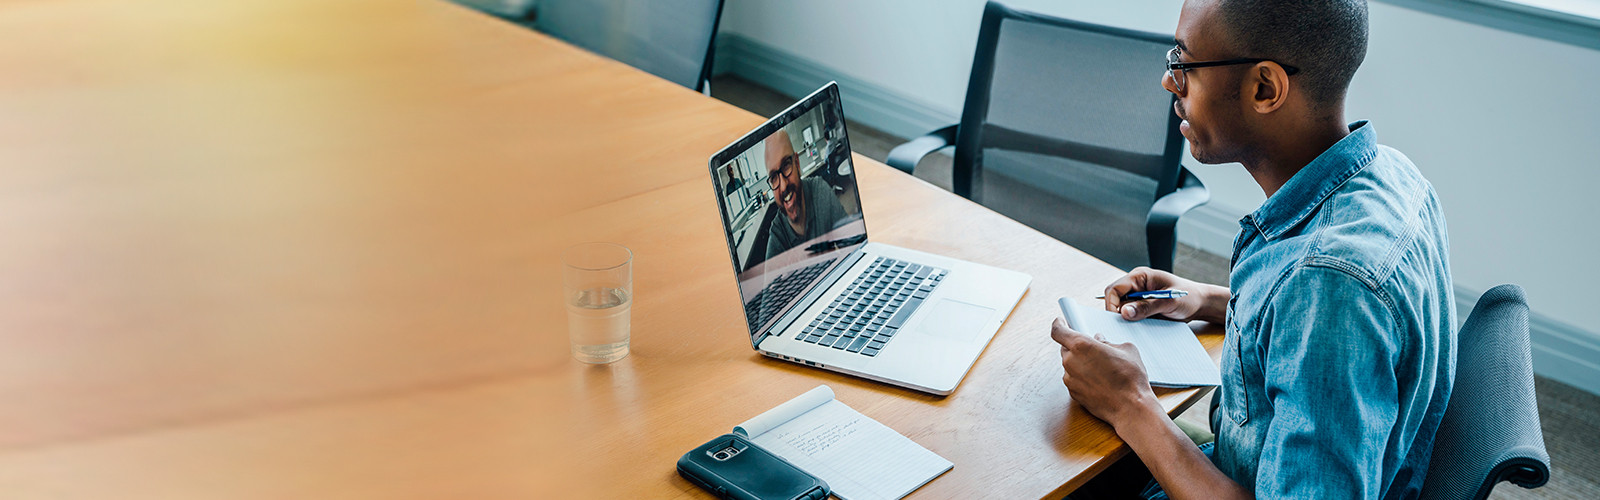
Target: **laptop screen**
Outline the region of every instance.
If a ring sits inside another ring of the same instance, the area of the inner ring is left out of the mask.
[[[783,313],[787,311],[843,257],[867,239],[849,147],[836,85],[829,84],[731,145],[712,159],[712,176],[753,340]]]

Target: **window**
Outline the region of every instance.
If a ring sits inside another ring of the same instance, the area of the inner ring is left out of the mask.
[[[1558,19],[1568,18],[1575,22],[1600,25],[1600,0],[1471,0],[1476,2],[1491,5],[1498,4],[1505,8],[1524,10],[1531,14],[1548,16]]]
[[[1380,0],[1390,4],[1499,29],[1593,49],[1600,50],[1600,0]]]

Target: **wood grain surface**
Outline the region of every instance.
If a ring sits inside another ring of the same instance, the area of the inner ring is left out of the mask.
[[[639,71],[460,7],[435,0],[57,1],[0,4],[0,254],[0,488],[6,498],[646,498],[707,496],[673,473],[679,454],[818,384],[830,384],[842,401],[953,461],[957,467],[912,495],[925,498],[1036,497],[1065,494],[1127,451],[1107,426],[1072,404],[1061,384],[1058,350],[1047,336],[1058,296],[1092,297],[1120,271],[1042,234],[864,157],[855,158],[872,239],[1030,273],[1034,284],[954,396],[940,398],[760,357],[751,349],[706,167],[706,158],[763,119]],[[556,261],[561,247],[584,240],[614,240],[636,251],[632,355],[612,365],[588,366],[569,359]],[[1199,390],[1163,391],[1162,402],[1174,415],[1200,396]],[[1199,337],[1215,357],[1222,337],[1212,328]]]

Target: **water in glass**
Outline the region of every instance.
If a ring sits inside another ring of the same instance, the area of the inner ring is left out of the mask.
[[[603,287],[581,290],[572,294],[567,305],[569,316],[572,355],[580,361],[597,364],[614,362],[629,354],[629,327],[631,307],[631,298],[626,290],[615,288]]]

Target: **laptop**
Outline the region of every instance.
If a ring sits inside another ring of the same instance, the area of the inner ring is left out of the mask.
[[[711,157],[709,166],[753,346],[766,356],[940,395],[952,393],[1026,291],[1032,278],[1025,274],[871,241],[867,235],[837,85],[831,82]]]

